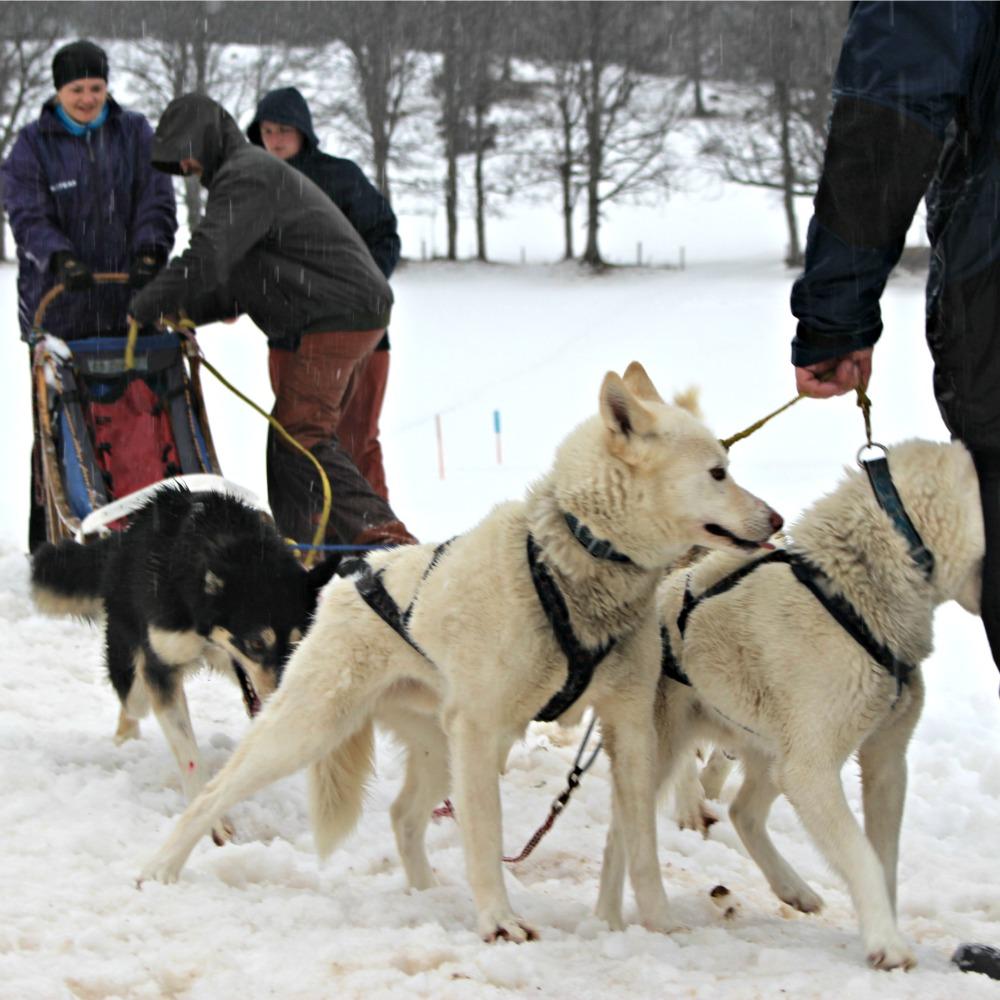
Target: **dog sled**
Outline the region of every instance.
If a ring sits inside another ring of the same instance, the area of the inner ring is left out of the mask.
[[[127,337],[97,337],[65,341],[48,334],[43,327],[46,309],[63,290],[59,285],[43,299],[35,315],[32,342],[33,419],[35,439],[33,500],[44,509],[45,537],[49,542],[71,537],[81,542],[124,526],[124,518],[165,482],[179,482],[195,490],[224,489],[259,505],[249,492],[223,480],[205,409],[196,350],[176,332],[158,332],[138,336],[130,363],[126,362]],[[125,274],[98,274],[97,282],[125,282]]]

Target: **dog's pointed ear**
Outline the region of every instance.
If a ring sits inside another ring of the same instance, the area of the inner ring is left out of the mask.
[[[699,405],[699,389],[695,386],[691,386],[683,392],[675,394],[673,401],[674,405],[687,411],[699,420],[703,419],[703,415]]]
[[[317,565],[306,571],[306,584],[310,607],[310,611],[314,610],[320,591],[334,576],[342,560],[342,553],[334,553]]]
[[[621,377],[614,372],[608,372],[603,380],[600,393],[600,413],[606,428],[614,434],[629,438],[633,433],[642,434],[651,430],[655,423],[654,417],[630,390]]]
[[[642,365],[637,361],[632,361],[624,372],[623,379],[626,386],[640,399],[660,403],[664,402]]]

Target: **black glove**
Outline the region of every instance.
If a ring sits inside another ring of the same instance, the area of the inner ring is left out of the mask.
[[[93,287],[94,281],[91,269],[81,262],[70,251],[62,251],[53,255],[52,268],[66,291],[81,291]]]
[[[151,281],[163,266],[166,260],[166,255],[161,249],[153,247],[143,247],[138,250],[129,269],[129,286],[135,289],[141,289]]]

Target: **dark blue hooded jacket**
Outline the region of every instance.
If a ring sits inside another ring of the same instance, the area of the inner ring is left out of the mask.
[[[921,198],[927,195],[931,264],[927,290],[927,336],[935,362],[934,390],[948,429],[973,449],[1000,451],[1000,9],[996,3],[960,2],[867,2],[853,5],[835,79],[833,111],[825,161],[807,241],[805,269],[792,290],[792,311],[800,322],[792,346],[793,364],[807,365],[875,344],[883,331],[879,303],[888,275],[901,256],[905,236]]]
[[[263,146],[260,129],[261,122],[267,121],[294,127],[304,136],[302,150],[286,162],[306,175],[337,205],[365,242],[376,264],[386,278],[390,277],[400,258],[401,245],[397,230],[397,220],[388,202],[353,161],[321,152],[313,127],[310,108],[302,95],[294,86],[272,90],[262,98],[246,134],[254,145]],[[388,348],[388,339],[384,337],[379,349]]]
[[[79,137],[69,133],[56,116],[54,98],[44,105],[39,119],[22,129],[2,169],[4,204],[17,245],[19,317],[22,338],[27,339],[40,298],[59,280],[50,265],[53,254],[68,250],[95,272],[127,272],[139,249],[155,249],[165,259],[172,246],[177,225],[174,193],[170,178],[152,168],[150,154],[153,132],[144,115],[123,109],[108,97],[108,117],[102,126]],[[65,339],[94,335],[124,335],[131,291],[124,285],[101,285],[84,292],[64,293],[47,309],[44,326],[50,333]]]

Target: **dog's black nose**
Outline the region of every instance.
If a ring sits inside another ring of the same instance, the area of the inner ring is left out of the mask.
[[[779,531],[783,526],[784,521],[780,514],[772,510],[770,517],[770,525],[773,532]]]

